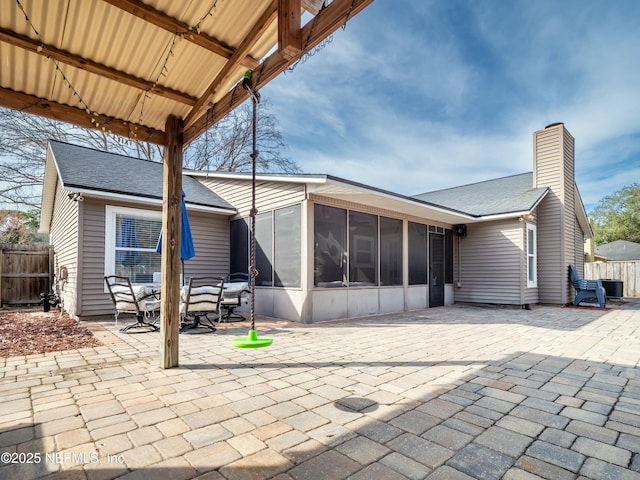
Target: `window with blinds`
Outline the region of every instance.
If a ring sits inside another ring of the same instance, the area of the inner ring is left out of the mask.
[[[161,213],[159,212],[113,207],[108,206],[107,210],[105,230],[105,275],[113,274],[128,277],[133,284],[153,284],[153,272],[160,272],[161,262],[161,254],[156,252],[157,244],[161,229]]]

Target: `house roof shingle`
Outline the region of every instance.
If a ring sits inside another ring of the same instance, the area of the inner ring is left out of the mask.
[[[163,199],[163,167],[161,163],[98,151],[93,149],[51,140],[49,144],[57,165],[59,176],[66,190],[85,190],[124,195],[132,195],[157,200]],[[225,209],[235,211],[234,207],[192,177],[183,174],[183,188],[188,204]]]
[[[418,199],[460,211],[476,217],[531,211],[547,192],[548,188],[533,188],[533,175],[531,171],[527,173],[499,178],[461,186],[419,194],[413,197]]]
[[[55,159],[60,177],[66,189],[109,193],[117,195],[130,195],[156,200],[162,200],[163,167],[160,163],[109,153],[56,141],[50,141],[50,148]],[[409,197],[326,175],[293,175],[286,177],[298,182],[319,181],[336,181],[407,200],[414,200],[420,203],[475,218],[514,214],[532,211],[545,195],[549,188],[532,188],[534,175],[530,172],[416,195]],[[183,186],[188,204],[225,209],[234,212],[235,208],[189,174],[197,177],[200,172],[184,172]],[[246,174],[238,174],[236,178],[244,178]],[[224,175],[233,175],[228,172]]]

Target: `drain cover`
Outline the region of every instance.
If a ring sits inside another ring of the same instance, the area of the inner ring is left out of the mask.
[[[358,397],[346,397],[339,400],[334,403],[337,408],[344,411],[367,412],[373,411],[377,409],[378,403],[372,400],[366,398]]]

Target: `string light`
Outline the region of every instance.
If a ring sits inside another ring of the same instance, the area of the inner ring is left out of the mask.
[[[49,54],[43,57],[45,61],[52,61],[56,71],[72,93],[72,96],[77,99],[77,101],[81,108],[87,112],[87,114],[91,116],[91,123],[97,127],[95,128],[101,127],[102,131],[106,132],[106,126],[115,119],[111,117],[103,116],[104,120],[99,122],[100,115],[92,109],[90,107],[73,85],[63,70],[59,62]],[[23,14],[27,23],[33,31],[39,43],[38,47],[36,49],[38,53],[47,52],[47,46],[44,42],[39,32],[31,20],[20,0],[16,0],[16,4]],[[110,129],[107,133],[112,133]]]
[[[152,83],[151,87],[141,92],[135,104],[136,105],[140,102],[140,112],[138,122],[140,125],[142,122],[146,102],[150,97],[149,92],[157,87],[161,77],[166,77],[169,71],[167,65],[171,57],[175,57],[174,51],[181,38],[178,34],[174,34],[168,51],[164,58],[164,60],[157,76]]]
[[[201,26],[204,21],[210,17],[212,17],[217,6],[220,0],[215,0],[204,16],[202,16],[198,23],[193,27],[199,35],[201,32]]]
[[[352,0],[350,7],[346,15],[345,20],[342,26],[342,29],[345,30],[347,25],[347,23],[349,20],[352,12],[355,6],[355,0]]]
[[[333,33],[324,38],[320,43],[310,50],[308,48],[312,34],[314,30],[319,13],[326,7],[326,0],[322,5],[318,14],[314,16],[304,45],[300,57],[284,71],[285,74],[294,71],[297,66],[306,62],[310,58],[314,56],[329,45],[333,40]],[[352,4],[348,14],[347,15],[347,20],[353,6],[355,0],[352,0]],[[345,26],[347,21],[345,20]]]
[[[173,35],[171,43],[166,55],[165,55],[157,76],[152,83],[151,87],[141,92],[134,104],[133,109],[129,116],[131,116],[137,105],[140,104],[140,112],[138,118],[138,123],[142,124],[146,103],[150,97],[149,92],[156,88],[161,78],[168,76],[169,70],[167,66],[170,59],[175,56],[175,50],[178,43],[179,43],[183,36],[188,35],[195,30],[200,35],[202,25],[204,21],[213,16],[218,4],[220,0],[215,0],[204,15],[203,15],[195,26],[190,26],[188,32],[177,32]]]
[[[303,64],[312,57],[319,53],[320,51],[324,50],[327,46],[333,42],[333,34],[331,34],[326,37],[317,45],[312,49],[303,53],[297,61],[285,70],[285,74],[288,72],[292,72],[298,65]]]
[[[138,124],[142,124],[146,101],[151,97],[150,92],[154,90],[158,85],[162,77],[167,77],[169,72],[167,65],[171,57],[175,57],[175,50],[178,43],[184,35],[192,35],[195,30],[199,35],[203,24],[208,18],[213,17],[218,5],[221,0],[214,0],[209,8],[206,12],[199,20],[196,25],[189,27],[188,32],[176,32],[173,36],[172,40],[166,55],[165,55],[157,76],[149,88],[142,91],[134,103],[134,106],[129,116],[130,117],[138,104],[140,104],[140,113],[138,119]],[[105,116],[101,116],[93,110],[76,89],[64,72],[59,62],[50,55],[43,56],[43,61],[52,61],[56,71],[70,90],[80,106],[83,109],[91,116],[91,123],[97,128],[99,128],[106,132],[108,124],[116,119],[112,117]],[[29,17],[24,6],[20,0],[15,0],[18,7],[22,12],[26,21],[35,34],[39,44],[36,49],[40,54],[47,51],[47,46],[44,42],[35,26]],[[130,138],[138,140],[138,127],[123,121],[123,125],[127,126]]]

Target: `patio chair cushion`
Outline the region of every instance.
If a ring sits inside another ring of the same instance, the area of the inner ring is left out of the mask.
[[[190,296],[188,299],[189,291],[189,287],[184,285],[181,289],[180,298],[180,311],[183,315],[188,312],[216,312],[218,309],[221,290],[221,286],[209,286],[195,287],[191,288]]]
[[[233,296],[248,290],[249,287],[248,282],[232,282],[230,283],[226,283],[224,287],[224,296]]]
[[[134,296],[140,310],[144,312],[155,310],[160,307],[160,301],[152,297],[152,292],[148,290],[146,286],[132,286]],[[116,301],[116,309],[119,311],[127,311],[136,312],[136,308],[131,294],[131,290],[127,286],[121,285],[114,285],[111,288]],[[148,296],[148,300],[144,298]]]

